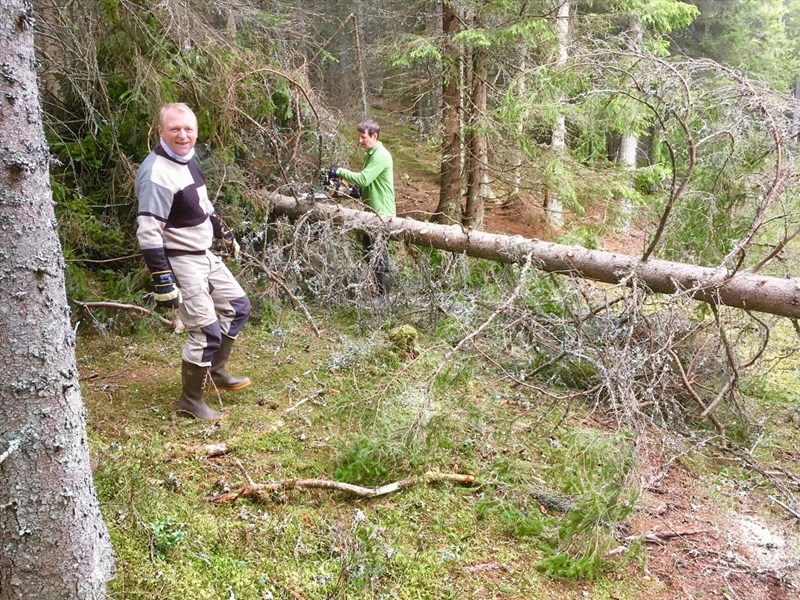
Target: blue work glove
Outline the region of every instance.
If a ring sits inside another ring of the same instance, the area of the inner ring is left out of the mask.
[[[333,178],[337,177],[337,173],[338,167],[337,165],[333,165],[328,169],[328,174],[329,178]]]
[[[156,303],[159,308],[177,308],[183,300],[180,291],[176,286],[174,277],[172,271],[159,271],[151,274],[154,285],[154,296]]]

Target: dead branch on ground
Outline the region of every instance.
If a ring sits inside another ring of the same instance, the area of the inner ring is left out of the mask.
[[[155,317],[163,323],[171,327],[176,327],[176,322],[166,318],[149,309],[138,305],[115,302],[107,301],[83,302],[72,299],[71,301],[91,313],[90,308],[112,308],[137,312]]]
[[[627,536],[620,541],[624,542],[619,546],[609,551],[605,556],[606,558],[615,556],[624,553],[632,542],[642,541],[650,544],[663,545],[671,539],[705,534],[711,531],[707,529],[683,531],[659,531],[654,529],[647,532]]]
[[[236,462],[244,474],[246,482],[239,490],[223,493],[213,497],[209,501],[219,504],[225,504],[233,502],[240,498],[254,498],[259,501],[266,501],[270,494],[288,491],[294,489],[324,489],[343,492],[361,498],[373,498],[390,494],[405,488],[424,483],[452,482],[459,485],[470,486],[476,485],[475,477],[470,475],[434,472],[428,472],[420,476],[412,477],[377,487],[364,487],[334,480],[316,479],[286,479],[278,481],[265,483],[255,483],[247,474],[239,461]]]

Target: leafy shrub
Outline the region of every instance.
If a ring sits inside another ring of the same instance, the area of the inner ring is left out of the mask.
[[[168,516],[163,519],[149,523],[148,527],[152,535],[154,552],[157,557],[162,558],[166,558],[175,548],[186,540],[188,534],[184,528],[186,523],[178,522],[173,516]]]
[[[558,280],[551,275],[533,273],[529,273],[528,278],[528,289],[524,299],[527,308],[534,312],[540,312],[546,315],[561,317],[564,315],[564,309],[568,296],[564,288]]]
[[[570,245],[576,245],[595,250],[598,246],[598,238],[596,233],[591,227],[582,225],[572,229],[558,238],[557,242],[561,244]]]
[[[387,432],[381,432],[376,435],[353,434],[341,450],[334,475],[335,479],[350,483],[371,486],[380,485],[401,474],[407,474],[410,469],[407,446],[399,439]]]
[[[432,426],[437,415],[426,393],[418,390],[410,389],[387,402],[366,432],[353,433],[341,446],[334,474],[335,479],[361,485],[372,486],[380,485],[406,476],[425,467],[434,457],[437,444],[436,433],[442,427]]]

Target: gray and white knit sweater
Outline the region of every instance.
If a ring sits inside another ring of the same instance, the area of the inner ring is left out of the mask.
[[[137,219],[137,239],[150,272],[170,270],[168,257],[189,254],[204,254],[211,246],[214,238],[223,237],[223,226],[208,198],[204,177],[192,154],[182,160],[172,156],[159,144],[145,159],[138,170],[135,181],[135,191],[138,198]]]

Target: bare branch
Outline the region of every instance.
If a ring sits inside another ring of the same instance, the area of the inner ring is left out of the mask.
[[[401,480],[378,487],[365,487],[332,480],[316,479],[289,479],[266,483],[253,483],[248,479],[248,483],[237,491],[220,494],[211,498],[210,501],[219,504],[224,504],[232,502],[238,499],[251,497],[263,501],[272,493],[284,492],[294,489],[325,489],[343,492],[361,498],[372,498],[390,494],[410,486],[426,483],[448,482],[468,486],[476,485],[476,479],[471,475],[429,472],[421,476]]]
[[[162,316],[151,310],[138,305],[129,304],[107,301],[85,302],[78,301],[74,299],[70,301],[87,310],[94,308],[112,308],[137,312],[155,317],[165,324],[171,327],[175,326],[175,322]]]

